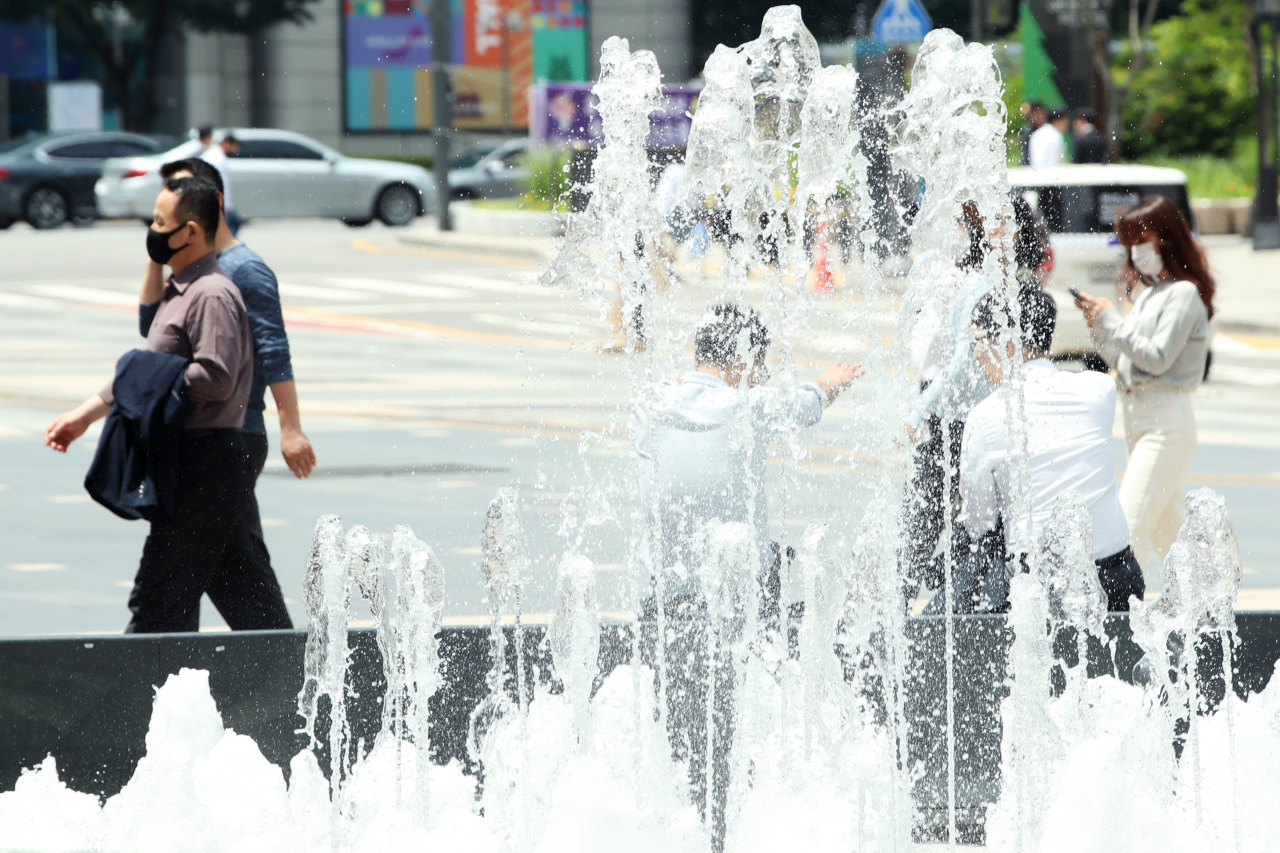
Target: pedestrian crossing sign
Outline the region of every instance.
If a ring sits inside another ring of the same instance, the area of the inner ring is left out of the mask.
[[[919,0],[882,0],[872,21],[873,36],[876,41],[888,44],[914,43],[921,42],[933,26],[931,18]]]

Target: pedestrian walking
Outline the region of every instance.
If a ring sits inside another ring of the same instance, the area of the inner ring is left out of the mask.
[[[1029,165],[1033,168],[1046,168],[1061,165],[1066,159],[1065,135],[1068,125],[1068,113],[1062,109],[1049,110],[1047,122],[1031,134],[1028,144]]]
[[[316,463],[314,449],[302,429],[297,393],[292,370],[289,344],[284,325],[276,276],[260,255],[231,235],[224,217],[220,219],[214,242],[219,264],[240,291],[246,306],[254,348],[254,375],[242,433],[245,450],[243,474],[254,490],[270,453],[264,418],[266,389],[270,388],[279,416],[281,453],[290,471],[299,479],[308,477]],[[232,576],[274,577],[255,493],[251,493],[247,510],[238,520],[225,552],[220,573]],[[164,289],[161,266],[149,260],[142,284],[139,311],[140,330],[147,335],[157,312]],[[163,178],[199,177],[221,189],[219,172],[204,160],[193,158],[166,163],[159,169]],[[277,628],[292,627],[287,623],[280,623]]]
[[[1029,141],[1032,134],[1045,124],[1047,115],[1045,106],[1041,102],[1032,100],[1023,102],[1020,108],[1020,114],[1022,118],[1022,124],[1019,130],[1019,145],[1020,165],[1025,166],[1030,165],[1029,152]]]
[[[1119,498],[1140,557],[1149,546],[1162,563],[1184,518],[1184,505],[1178,484],[1196,448],[1196,426],[1191,396],[1204,380],[1208,335],[1216,286],[1200,246],[1196,242],[1180,209],[1166,197],[1148,196],[1134,209],[1116,219],[1115,232],[1128,252],[1128,261],[1121,273],[1122,285],[1144,284],[1127,318],[1107,298],[1080,293],[1076,300],[1108,365],[1114,368],[1122,396],[1128,459]],[[1150,575],[1155,563],[1141,558]]]
[[[958,612],[999,612],[1007,609],[1008,579],[1037,545],[1059,496],[1072,489],[1081,495],[1092,522],[1093,555],[1110,611],[1129,611],[1129,597],[1144,598],[1145,584],[1130,543],[1115,474],[1112,434],[1117,394],[1115,381],[1095,371],[1062,372],[1048,357],[1058,313],[1053,298],[1037,287],[1022,285],[1018,295],[1021,335],[1014,335],[1013,314],[990,293],[981,300],[973,313],[975,359],[995,391],[972,409],[965,425],[961,458],[961,490],[965,509],[963,522],[974,542],[992,536],[995,547],[978,546],[954,585]],[[1025,451],[1029,489],[1030,529],[1016,511],[1018,473],[1014,461]],[[1022,360],[1021,401],[1008,380],[1008,366]],[[1020,446],[1009,425],[1021,423],[1025,446]]]
[[[1079,164],[1095,163],[1101,164],[1109,161],[1109,147],[1106,139],[1096,126],[1096,113],[1090,109],[1082,109],[1075,113],[1072,128],[1072,162]]]
[[[233,203],[231,178],[227,158],[237,155],[241,147],[238,139],[230,132],[225,132],[218,144],[213,144],[213,132],[211,127],[202,127],[199,131],[199,140],[204,148],[199,158],[216,168],[221,178],[222,207],[229,232],[234,237],[238,232],[240,220]]]
[[[188,360],[180,388],[193,404],[178,441],[173,513],[152,520],[128,606],[132,614],[127,633],[198,631],[200,599],[206,593],[230,626],[238,630],[287,626],[290,622],[276,577],[221,573],[223,555],[253,492],[243,473],[246,453],[241,432],[253,379],[253,347],[247,312],[241,293],[219,267],[213,245],[220,215],[217,187],[195,177],[167,180],[157,200],[146,243],[149,256],[157,264],[168,264],[172,272],[148,332],[146,351],[166,353]],[[111,412],[118,380],[52,422],[45,432],[46,445],[63,452],[96,421]],[[167,384],[156,389],[158,394],[171,391]]]

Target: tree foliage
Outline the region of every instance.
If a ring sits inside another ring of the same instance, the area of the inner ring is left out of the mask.
[[[114,0],[0,0],[0,19],[21,22],[36,16],[48,19],[60,29],[78,33],[103,66],[103,84],[119,108],[123,128],[138,131],[150,131],[158,113],[157,72],[165,41],[187,27],[203,32],[229,32],[249,35],[279,22],[302,22],[311,18],[308,8],[316,0]]]
[[[1230,156],[1239,137],[1250,129],[1254,107],[1251,79],[1247,9],[1243,0],[1185,0],[1180,14],[1154,24],[1150,31],[1148,60],[1131,82],[1126,77],[1131,54],[1120,54],[1116,75],[1120,83],[1132,83],[1124,106],[1123,143],[1128,156],[1206,154],[1222,157]]]

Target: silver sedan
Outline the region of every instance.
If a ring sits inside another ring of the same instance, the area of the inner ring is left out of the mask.
[[[215,131],[215,139],[230,131],[242,143],[239,153],[228,160],[235,209],[242,219],[281,217],[336,217],[352,225],[364,225],[376,218],[388,225],[401,226],[434,209],[435,183],[431,174],[419,166],[399,162],[347,157],[303,135],[288,131],[234,128]],[[102,177],[95,186],[98,215],[105,218],[137,218],[149,221],[161,183],[159,167],[168,161],[199,156],[202,150],[197,140],[190,140],[160,155],[109,159],[104,162]]]

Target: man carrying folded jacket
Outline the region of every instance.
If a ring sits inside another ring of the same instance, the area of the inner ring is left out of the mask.
[[[289,627],[290,623],[278,582],[272,573],[253,575],[251,564],[231,573],[222,568],[222,553],[241,514],[245,512],[253,489],[243,474],[245,450],[241,434],[253,376],[253,349],[245,306],[238,289],[219,267],[213,245],[219,216],[218,191],[207,181],[196,178],[168,179],[156,202],[154,221],[147,234],[147,253],[159,264],[169,264],[172,272],[147,338],[146,350],[173,354],[190,360],[185,369],[185,393],[193,404],[179,441],[174,511],[167,519],[152,521],[129,602],[132,618],[125,631],[133,633],[197,631],[200,601],[205,592],[233,630]],[[75,409],[56,418],[46,430],[45,444],[61,452],[111,409],[120,377]]]

